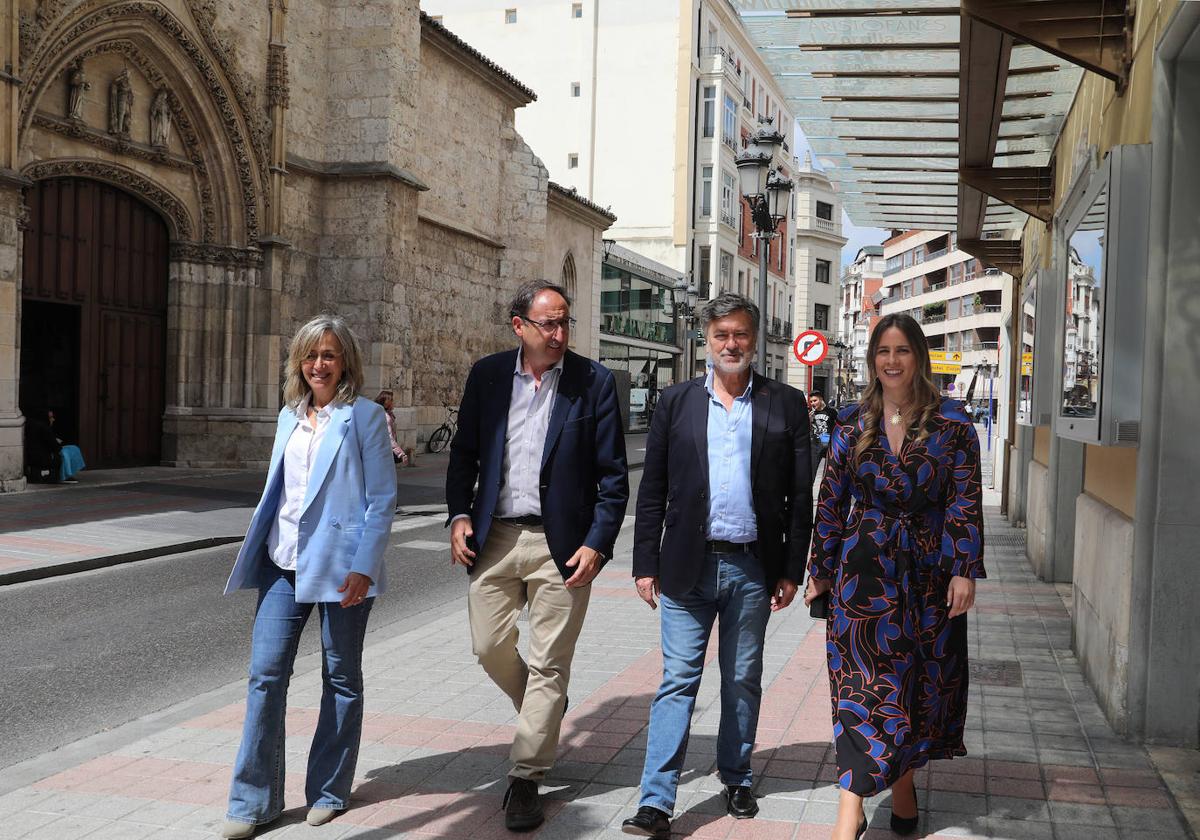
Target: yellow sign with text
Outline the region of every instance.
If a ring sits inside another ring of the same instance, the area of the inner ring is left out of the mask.
[[[939,362],[960,364],[962,360],[962,353],[955,351],[938,351],[930,350],[930,356],[931,362],[935,363]]]
[[[961,371],[961,365],[951,363],[935,361],[931,361],[932,373],[937,374],[958,375]]]

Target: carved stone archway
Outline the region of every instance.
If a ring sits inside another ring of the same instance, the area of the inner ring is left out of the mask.
[[[267,167],[270,126],[250,78],[239,69],[234,52],[215,31],[213,0],[184,0],[185,12],[154,0],[85,0],[77,5],[47,1],[21,20],[22,83],[17,121],[20,174],[33,181],[51,177],[83,177],[112,184],[142,199],[161,213],[169,227],[169,293],[167,317],[166,401],[161,459],[167,464],[246,465],[264,458],[278,404],[279,284],[264,269],[262,222],[271,210]],[[128,73],[136,89],[135,131],[119,132],[98,116],[100,103],[118,71]],[[68,110],[62,95],[73,67],[91,82],[90,118]],[[158,120],[169,119],[169,141],[148,139],[152,101],[159,100]]]

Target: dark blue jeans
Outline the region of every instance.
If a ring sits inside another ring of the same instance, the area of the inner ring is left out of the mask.
[[[309,806],[339,810],[347,808],[360,745],[363,714],[363,686],[361,659],[368,617],[374,598],[345,609],[337,603],[296,603],[294,574],[263,558],[252,644],[247,704],[242,741],[234,767],[227,819],[257,824],[275,820],[283,809],[286,697],[300,636],[314,605],[318,609],[321,621],[323,690],[318,722],[310,750],[305,795]]]
[[[641,781],[641,805],[649,805],[672,815],[679,777],[684,764],[691,719],[702,676],[705,654],[714,621],[718,620],[718,658],[721,674],[721,711],[717,747],[717,768],[724,785],[750,785],[752,781],[751,760],[761,702],[761,683],[765,632],[770,614],[770,595],[760,561],[751,553],[706,553],[704,569],[696,586],[680,599],[661,595],[661,640],[664,664],[663,680],[651,707],[645,766]]]

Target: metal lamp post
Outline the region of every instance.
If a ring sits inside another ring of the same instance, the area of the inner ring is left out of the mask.
[[[699,297],[697,287],[682,277],[675,282],[668,298],[664,297],[664,308],[668,314],[680,319],[681,332],[683,337],[682,352],[682,364],[683,376],[678,380],[690,379],[694,368],[692,352],[694,350],[695,342],[691,332],[695,319],[697,302]]]
[[[994,369],[991,364],[985,362],[976,364],[976,369],[977,375],[982,375],[986,377],[988,382],[988,402],[987,412],[985,420],[988,432],[988,436],[987,451],[990,452],[992,447],[992,433],[993,421],[992,421],[994,405],[993,384],[992,374]]]
[[[836,361],[834,399],[834,406],[841,409],[843,398],[843,376],[842,372],[843,362],[843,353],[851,346],[836,338],[829,346],[836,351]]]
[[[784,138],[773,126],[773,118],[759,118],[760,127],[741,154],[735,160],[739,175],[741,193],[748,202],[756,232],[751,235],[760,240],[760,255],[758,301],[760,320],[757,338],[758,371],[765,377],[767,372],[767,343],[768,273],[770,241],[778,236],[778,224],[786,218],[792,183],[774,168],[775,151],[783,142]]]

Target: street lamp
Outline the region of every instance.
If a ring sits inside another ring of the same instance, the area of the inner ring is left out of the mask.
[[[842,373],[843,353],[851,347],[839,339],[834,339],[829,346],[836,351],[836,359],[834,404],[836,408],[841,408],[842,402],[843,377]]]
[[[664,314],[681,319],[683,343],[681,348],[684,375],[678,381],[691,378],[694,367],[690,352],[696,345],[691,331],[696,317],[696,307],[699,295],[696,286],[683,278],[678,278],[669,292],[669,297],[663,296]]]
[[[778,225],[785,219],[793,183],[778,172],[774,164],[775,152],[785,139],[773,126],[773,117],[759,117],[760,127],[741,154],[734,160],[738,170],[741,193],[748,203],[756,230],[752,236],[760,240],[760,255],[758,301],[760,323],[757,339],[757,354],[760,373],[765,376],[767,369],[767,332],[766,325],[768,294],[768,270],[770,241],[778,236]]]
[[[988,401],[987,414],[985,420],[988,432],[988,443],[987,448],[990,453],[992,445],[992,420],[994,404],[993,387],[993,378],[992,380],[993,367],[989,362],[976,363],[976,372],[977,376],[983,376],[987,378],[988,384]]]

